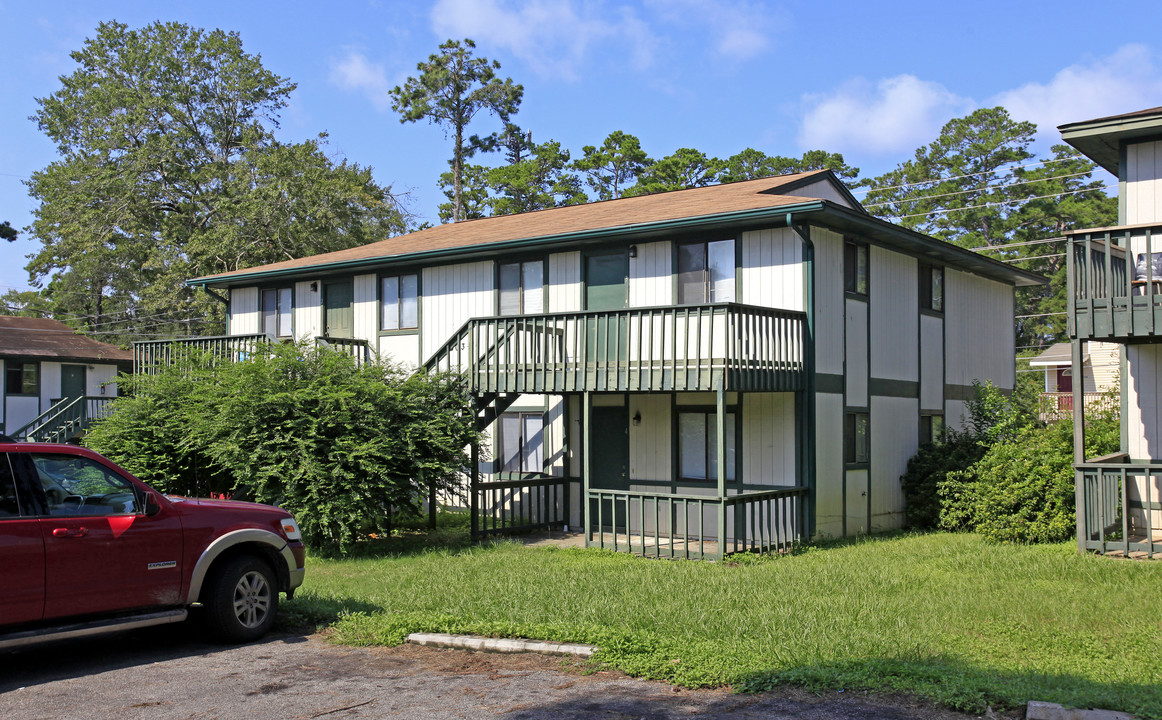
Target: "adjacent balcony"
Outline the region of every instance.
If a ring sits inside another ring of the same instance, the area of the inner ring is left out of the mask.
[[[1162,224],[1147,224],[1075,231],[1067,235],[1068,309],[1069,331],[1071,338],[1082,340],[1147,341],[1162,337]]]
[[[464,373],[474,394],[605,392],[704,391],[714,390],[783,392],[803,389],[805,381],[805,313],[735,304],[713,304],[484,318],[469,320],[425,365],[431,370]]]
[[[172,364],[191,353],[207,355],[226,362],[237,362],[255,354],[263,344],[275,342],[270,336],[262,334],[195,337],[133,342],[133,374],[156,374],[159,370]],[[368,362],[371,358],[372,352],[367,342],[360,339],[321,337],[314,338],[317,346],[330,348],[335,351],[355,357],[360,362]]]
[[[1111,554],[1142,558],[1162,557],[1162,464],[1125,462],[1124,456],[1109,458],[1111,462],[1094,461],[1076,466],[1078,473],[1078,540],[1081,548]]]

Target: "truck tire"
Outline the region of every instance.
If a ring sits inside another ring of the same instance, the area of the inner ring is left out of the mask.
[[[239,643],[253,641],[265,635],[273,625],[277,610],[279,595],[274,571],[265,561],[253,556],[245,555],[231,559],[217,571],[205,597],[206,620],[212,633],[221,641],[229,643]]]

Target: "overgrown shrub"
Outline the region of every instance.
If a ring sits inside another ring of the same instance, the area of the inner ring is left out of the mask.
[[[209,357],[188,358],[155,375],[132,380],[132,396],[116,400],[112,416],[91,431],[87,443],[161,489],[172,492],[195,490],[227,491],[240,498],[276,504],[295,514],[306,540],[317,548],[343,551],[359,538],[387,530],[389,508],[417,508],[420,497],[431,489],[454,493],[459,488],[458,474],[468,462],[463,449],[476,438],[473,417],[457,376],[412,374],[391,363],[358,365],[346,355],[301,344],[268,345],[243,362],[216,365]]]

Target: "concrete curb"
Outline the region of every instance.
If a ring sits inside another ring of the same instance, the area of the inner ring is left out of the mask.
[[[1030,701],[1027,705],[1026,720],[1134,720],[1133,716],[1121,712],[1097,709],[1093,710],[1066,708],[1060,704],[1038,701]]]
[[[494,638],[438,633],[413,633],[406,638],[407,642],[424,646],[474,650],[478,651],[506,653],[529,652],[553,655],[570,655],[589,658],[596,650],[596,646],[571,643],[556,643],[522,639]]]

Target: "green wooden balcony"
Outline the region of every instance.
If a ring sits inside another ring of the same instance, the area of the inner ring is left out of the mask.
[[[1082,230],[1067,234],[1068,326],[1071,339],[1121,342],[1162,340],[1162,225],[1151,224]]]
[[[797,391],[805,384],[805,313],[735,304],[713,304],[482,318],[470,320],[425,363],[429,370],[464,373],[474,394],[605,392],[708,391],[721,387],[728,391]]]
[[[1143,558],[1162,557],[1162,463],[1132,463],[1124,462],[1091,462],[1077,465],[1077,516],[1079,545],[1083,548],[1109,554],[1118,554]]]
[[[225,362],[237,362],[253,355],[262,345],[277,341],[266,334],[246,334],[240,335],[175,338],[161,340],[139,341],[133,343],[133,374],[155,374],[162,368],[179,361],[190,354],[206,354]],[[325,337],[315,337],[317,347],[327,347],[337,352],[355,357],[358,362],[369,362],[372,356],[372,351],[367,341],[360,339]]]

